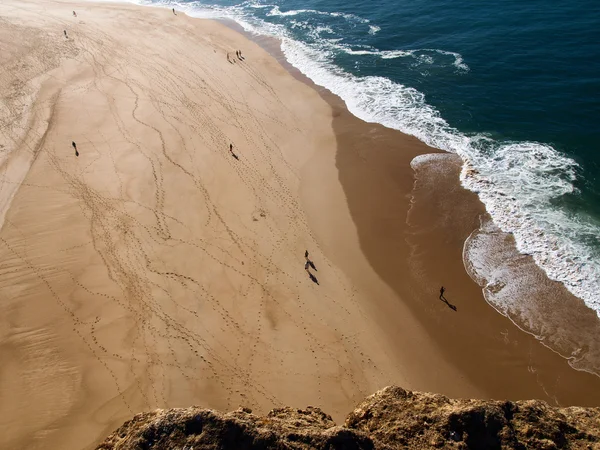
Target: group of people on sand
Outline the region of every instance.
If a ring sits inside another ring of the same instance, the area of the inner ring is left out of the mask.
[[[241,50],[235,50],[235,54],[238,60],[242,61],[246,59],[245,58],[242,54]],[[227,61],[232,64],[236,63],[235,62],[235,58],[230,57],[230,54],[231,53],[227,52]],[[172,11],[174,15],[177,15],[176,11],[173,7],[172,10]]]
[[[312,281],[319,286],[319,282],[315,275],[310,270],[318,271],[313,261],[309,257],[309,253],[306,249],[304,256],[306,261],[304,267],[311,281]],[[240,158],[234,153],[233,149],[233,145],[234,144],[230,143],[229,150],[231,155],[237,160]]]
[[[315,284],[319,285],[319,282],[315,275],[310,271],[312,270],[317,271],[316,267],[312,260],[309,257],[309,253],[307,249],[305,252],[305,270],[310,278]],[[448,302],[444,296],[445,288],[442,286],[440,290],[440,299],[446,303],[449,307],[456,311],[456,307]],[[229,150],[231,155],[237,160],[240,158],[234,153],[233,149],[233,145],[234,144],[230,143]],[[241,50],[236,50],[235,52],[237,59],[244,60]],[[72,145],[75,151],[75,156],[78,158],[79,154],[76,143],[73,140]],[[230,63],[230,55],[231,54],[227,53],[227,58]],[[68,31],[64,30],[64,35],[68,38],[67,32]],[[73,11],[73,16],[77,17],[76,11]],[[172,13],[176,14],[174,8]]]

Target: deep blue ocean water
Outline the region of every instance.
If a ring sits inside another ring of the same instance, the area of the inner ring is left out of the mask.
[[[514,235],[520,250],[533,256],[550,277],[561,282],[600,313],[600,94],[600,3],[596,0],[576,0],[569,2],[533,0],[486,2],[435,0],[253,0],[245,1],[221,0],[181,1],[139,0],[143,4],[173,6],[197,17],[226,17],[236,20],[248,31],[282,38],[282,48],[287,60],[316,82],[342,97],[354,115],[414,135],[433,146],[457,153],[466,161],[461,180],[465,186],[477,192],[498,226]]]

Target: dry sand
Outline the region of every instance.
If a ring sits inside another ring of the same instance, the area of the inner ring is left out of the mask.
[[[455,169],[433,176],[427,163],[414,174],[409,164],[414,156],[433,151],[412,138],[353,118],[338,99],[297,80],[273,56],[237,32],[218,23],[193,19],[170,10],[106,4],[7,0],[0,16],[0,172],[0,430],[0,449],[86,449],[95,444],[134,413],[159,407],[198,405],[226,410],[242,405],[264,411],[281,405],[322,407],[337,420],[366,395],[388,384],[458,396],[556,399],[563,403],[600,404],[598,378],[571,369],[565,361],[513,326],[484,302],[479,288],[467,275],[461,263],[461,247],[483,211],[474,196],[458,187]],[[304,270],[304,250],[309,249],[320,285],[313,284]],[[456,313],[436,298],[439,285],[449,281],[448,299],[458,306]],[[241,49],[246,59],[235,59],[235,49]],[[70,142],[77,142],[78,158]]]
[[[0,358],[1,448],[86,448],[136,412],[161,407],[199,405],[227,410],[242,405],[265,409],[275,406],[316,404],[340,414],[375,389],[394,380],[403,385],[402,370],[388,359],[378,333],[357,302],[358,292],[348,277],[327,258],[311,231],[299,199],[301,167],[318,148],[336,146],[329,107],[315,91],[295,80],[269,55],[237,33],[215,22],[194,20],[163,9],[31,1],[5,4],[1,40],[12,52],[2,52],[3,131],[2,210],[5,214],[0,237]],[[320,286],[312,283],[304,269],[306,248],[317,267]],[[246,60],[229,63],[236,49],[242,49]],[[80,157],[76,157],[70,142],[76,141]]]

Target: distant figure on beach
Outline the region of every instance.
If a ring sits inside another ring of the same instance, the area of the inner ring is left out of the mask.
[[[237,50],[236,55],[237,53],[237,55],[240,60],[244,60],[245,59],[242,55],[242,54],[241,50]]]
[[[449,307],[454,311],[457,311],[457,307],[449,302],[444,296],[445,288],[442,286],[440,289],[440,294],[439,298]]]
[[[318,279],[310,272],[310,267],[311,267],[316,270],[316,269],[312,263],[313,262],[308,259],[308,251],[305,252],[305,257],[307,260],[304,267],[305,267],[305,271],[308,273],[309,277],[312,281],[318,285],[319,285]]]
[[[174,7],[173,9],[172,7],[172,11],[175,16],[176,14]]]
[[[68,38],[67,31],[65,30],[63,30],[65,38],[69,39]]]
[[[77,15],[75,11],[73,11],[73,16],[76,17],[77,17]]]
[[[309,267],[309,263],[308,260],[305,264],[305,271],[308,273],[309,277],[311,280],[312,281],[318,285],[319,285],[318,279],[310,272]]]
[[[237,160],[239,160],[239,158],[233,151],[233,145],[234,144],[230,143],[230,154]]]
[[[232,64],[233,64],[233,62],[230,58],[230,54],[228,52],[227,54],[227,61]]]
[[[76,144],[73,140],[72,145],[75,150],[75,154],[78,158],[79,155]]]
[[[308,269],[308,266],[312,267],[315,271],[317,271],[316,267],[312,261],[308,258],[309,252],[308,254],[308,250],[306,250],[305,253],[306,264],[305,265],[305,269]]]

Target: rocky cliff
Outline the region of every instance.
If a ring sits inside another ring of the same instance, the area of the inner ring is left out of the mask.
[[[421,449],[430,448],[485,449],[600,449],[600,408],[552,407],[541,401],[506,401],[456,400],[439,395],[407,391],[397,387],[388,387],[368,397],[349,414],[343,426],[337,426],[329,416],[318,408],[309,407],[303,410],[287,408],[275,409],[263,417],[254,415],[248,408],[226,413],[197,408],[162,410],[139,414],[119,428],[99,446],[98,450],[118,450],[285,449],[395,449],[400,448]]]

